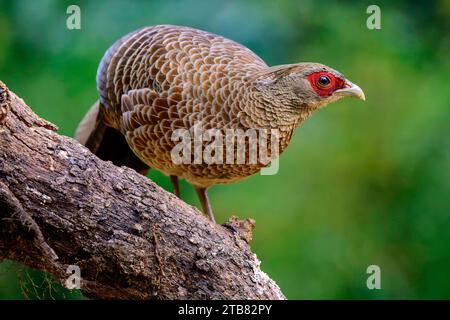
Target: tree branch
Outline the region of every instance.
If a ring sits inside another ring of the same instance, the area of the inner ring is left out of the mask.
[[[156,185],[149,179],[126,167],[116,167],[110,162],[102,161],[73,139],[58,135],[55,126],[35,115],[25,103],[0,82],[0,260],[7,258],[53,274],[63,283],[68,276],[65,271],[69,265],[77,265],[81,271],[81,291],[88,297],[109,299],[285,299],[279,288],[259,267],[259,262],[247,243],[251,236],[254,221],[242,221],[232,218],[222,226],[213,224],[200,212]]]

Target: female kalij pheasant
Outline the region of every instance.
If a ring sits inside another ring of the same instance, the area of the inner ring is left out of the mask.
[[[76,135],[77,139],[104,160],[111,160],[117,165],[125,165],[144,173],[151,167],[159,170],[171,178],[175,194],[179,195],[178,178],[183,178],[196,188],[204,212],[214,221],[212,210],[206,192],[208,187],[215,184],[233,182],[244,178],[258,171],[268,163],[231,163],[224,161],[216,163],[195,162],[185,163],[174,162],[170,153],[177,143],[171,135],[178,129],[193,130],[194,125],[204,130],[213,129],[223,130],[240,129],[242,133],[250,129],[278,130],[278,149],[281,153],[288,145],[294,129],[314,111],[345,96],[352,96],[365,100],[363,91],[337,71],[318,63],[301,63],[268,67],[263,60],[246,47],[220,36],[192,28],[166,25],[160,25],[142,28],[121,38],[109,48],[102,59],[97,72],[97,87],[100,97],[81,122]],[[253,148],[245,138],[247,161],[249,151]]]

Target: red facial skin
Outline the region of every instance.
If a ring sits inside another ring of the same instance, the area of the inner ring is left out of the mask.
[[[319,96],[323,97],[327,97],[331,96],[334,91],[340,89],[344,88],[346,84],[344,79],[337,77],[333,74],[329,72],[324,71],[322,72],[317,72],[309,74],[307,78],[311,85],[313,89]],[[321,76],[326,76],[331,81],[326,85],[321,85],[318,81]]]

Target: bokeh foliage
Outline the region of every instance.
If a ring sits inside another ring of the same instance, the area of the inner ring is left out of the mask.
[[[248,46],[271,65],[307,61],[321,62],[337,69],[364,89],[368,101],[344,100],[318,112],[298,129],[290,146],[281,158],[279,174],[272,176],[256,175],[239,183],[211,188],[210,195],[218,220],[222,221],[232,214],[257,220],[252,247],[262,261],[262,267],[281,287],[289,299],[348,299],[450,298],[450,174],[449,41],[450,1],[377,1],[381,9],[382,30],[366,29],[366,9],[373,1],[194,1],[118,1],[0,0],[0,79],[19,95],[40,115],[58,125],[62,134],[72,136],[78,121],[96,99],[95,78],[97,64],[107,47],[120,36],[141,26],[165,23],[192,26],[226,36]],[[28,290],[20,287],[32,283],[46,283],[46,275],[5,261],[0,267],[0,298],[81,298],[79,292],[71,293],[58,288],[52,293],[44,288]],[[76,3],[82,8],[82,30],[69,31],[66,27],[66,7]],[[366,267],[372,264],[380,265],[382,272],[382,290],[369,291],[366,287]],[[182,182],[182,196],[188,203],[198,204],[192,188]],[[170,191],[169,179],[153,171],[149,176]]]

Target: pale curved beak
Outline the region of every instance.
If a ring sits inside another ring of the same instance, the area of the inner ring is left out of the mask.
[[[364,101],[365,99],[365,95],[362,89],[357,85],[347,80],[346,79],[345,87],[341,89],[335,91],[334,94],[337,94],[341,96],[352,96]]]

